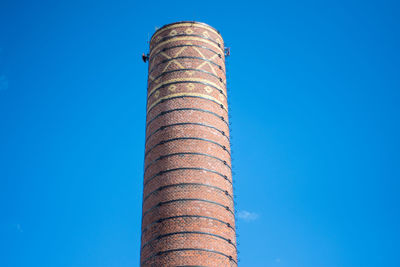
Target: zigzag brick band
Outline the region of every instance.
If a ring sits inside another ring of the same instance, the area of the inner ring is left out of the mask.
[[[226,83],[224,44],[221,36],[217,30],[203,23],[193,22],[179,22],[164,26],[155,32],[150,42],[146,129],[143,192],[141,255],[141,266],[212,266],[216,267],[237,266],[237,256],[232,179],[228,111],[228,99]]]
[[[212,46],[214,50],[215,49],[221,53],[224,53],[223,49],[218,45],[214,42],[209,41],[207,38],[205,38],[194,36],[180,36],[178,37],[169,39],[161,42],[156,45],[150,53],[150,56],[152,56],[152,53],[156,53],[160,52],[160,47],[171,43],[177,43],[180,41],[186,41],[185,45],[186,44],[190,44],[187,42],[199,43],[203,45],[207,45]]]

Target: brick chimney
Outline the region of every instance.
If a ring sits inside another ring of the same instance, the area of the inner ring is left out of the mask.
[[[154,33],[150,42],[150,53],[144,57],[148,64],[148,84],[144,180],[142,218],[141,266],[237,266],[237,257],[231,163],[225,65],[225,53],[223,40],[219,32],[207,24],[196,22],[178,22],[163,26]]]

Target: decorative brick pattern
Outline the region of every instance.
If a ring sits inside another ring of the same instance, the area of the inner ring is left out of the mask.
[[[142,223],[141,266],[237,266],[237,255],[231,167],[227,91],[226,84],[224,46],[222,38],[215,29],[205,24],[196,22],[179,22],[164,26],[155,33],[150,42],[149,69],[147,103],[146,140]]]

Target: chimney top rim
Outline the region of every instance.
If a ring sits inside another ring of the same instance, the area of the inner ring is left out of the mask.
[[[197,21],[177,21],[179,22],[175,22],[166,24],[159,28],[155,31],[150,39],[150,43],[155,35],[160,31],[170,26],[177,24],[183,24],[188,23],[193,24],[197,24],[205,26],[213,30],[221,36],[222,39],[221,33],[215,28],[206,23]]]

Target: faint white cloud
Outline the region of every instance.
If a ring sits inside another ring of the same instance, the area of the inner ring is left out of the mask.
[[[275,262],[280,263],[281,261],[281,259],[280,258],[277,258],[276,257]]]
[[[8,88],[8,81],[6,76],[4,75],[0,75],[0,91],[5,90],[9,89]]]
[[[258,214],[254,212],[251,212],[244,210],[238,212],[238,216],[239,218],[244,220],[248,222],[256,220],[260,217],[259,216]]]
[[[18,232],[22,233],[23,232],[22,228],[20,224],[18,224],[16,225]]]

